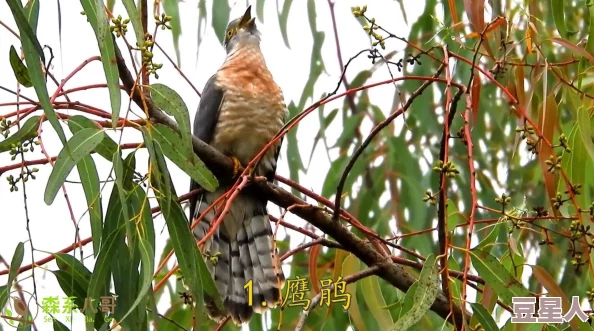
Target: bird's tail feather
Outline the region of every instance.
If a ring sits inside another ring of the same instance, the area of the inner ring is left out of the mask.
[[[265,204],[261,201],[242,193],[237,198],[233,203],[231,210],[216,232],[205,243],[204,252],[213,257],[207,261],[208,268],[214,280],[222,300],[225,311],[218,310],[213,299],[205,296],[205,301],[208,314],[210,318],[216,321],[220,321],[230,316],[235,324],[247,323],[251,318],[254,312],[263,313],[281,303],[281,291],[285,280],[277,250],[274,249],[273,235]],[[211,210],[196,228],[194,233],[199,240],[209,231],[211,224],[215,219],[215,211]],[[208,202],[215,201],[207,196],[197,207],[197,215],[208,208]]]

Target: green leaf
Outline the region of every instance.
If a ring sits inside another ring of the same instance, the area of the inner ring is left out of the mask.
[[[400,299],[397,303],[387,306],[386,309],[390,309],[393,307],[397,308],[397,315],[398,319],[402,318],[406,313],[412,310],[415,302],[414,301],[415,296],[418,285],[418,282],[414,282],[405,294],[403,298]]]
[[[72,256],[60,253],[61,254],[54,254],[59,270],[55,271],[51,271],[54,275],[65,294],[69,297],[73,297],[73,300],[77,307],[84,307],[84,302],[87,297],[87,290],[89,282],[92,273],[79,261]],[[95,316],[95,328],[99,329],[103,323],[103,317],[99,309]]]
[[[451,232],[455,230],[457,226],[466,222],[466,218],[465,218],[464,214],[459,211],[455,202],[449,199],[447,201],[447,227],[449,232]]]
[[[41,65],[41,61],[46,62],[40,45],[30,24],[35,26],[38,18],[39,6],[38,1],[33,1],[32,7],[24,13],[21,2],[17,0],[6,0],[9,6],[17,23],[21,37],[21,41],[30,78],[32,81],[41,105],[47,118],[59,137],[63,145],[66,145],[66,137],[51,103],[48,93],[44,75]]]
[[[355,139],[355,135],[356,129],[360,127],[365,115],[364,113],[358,113],[344,118],[344,123],[341,134],[335,144],[331,148],[342,146],[346,146],[350,144]]]
[[[39,2],[35,0],[33,2],[35,7],[33,12],[26,13],[22,10],[23,8],[21,2],[16,0],[7,0],[7,3],[11,11],[19,29],[21,37],[25,36],[29,41],[39,57],[45,64],[45,59],[44,55],[43,50],[36,36],[37,17],[39,13]],[[30,15],[35,16],[33,27],[31,26],[32,22]]]
[[[388,328],[394,323],[391,316],[389,311],[383,309],[381,308],[387,306],[383,296],[376,276],[370,276],[372,277],[367,277],[361,280],[361,287],[363,291],[364,295],[364,299],[373,317],[378,324],[380,329],[384,330]]]
[[[400,8],[400,12],[401,12],[403,16],[404,22],[408,27],[409,24],[407,18],[407,11],[405,9],[404,5],[403,0],[396,0],[399,4]]]
[[[28,140],[33,138],[37,136],[37,131],[39,127],[40,123],[40,116],[33,116],[28,118],[18,131],[14,134],[6,139],[0,142],[0,153],[5,152],[10,150],[12,145],[19,145]]]
[[[314,139],[314,142],[310,154],[307,169],[311,164],[311,162],[318,143],[320,139],[326,139],[325,134],[326,130],[336,117],[338,113],[338,108],[333,109],[326,116],[324,113],[324,106],[322,105],[319,109],[318,113],[319,115],[320,127]]]
[[[155,187],[159,190],[159,194],[163,200],[163,204],[162,208],[163,212],[168,210],[172,201],[177,200],[174,193],[170,175],[165,158],[163,154],[161,145],[157,142],[152,142],[146,146],[150,146],[149,151],[151,157],[153,177]]]
[[[146,239],[151,246],[151,247],[155,248],[155,232],[151,207],[145,191],[144,191],[140,185],[136,185],[130,195],[129,198],[132,205],[132,210],[135,216],[139,215],[140,222],[137,224],[136,233],[142,238]]]
[[[564,5],[564,0],[551,0],[551,10],[555,24],[556,28],[562,38],[567,38],[567,30],[565,22]]]
[[[592,132],[590,118],[590,113],[593,108],[587,109],[583,107],[578,108],[578,117],[577,122],[579,126],[582,139],[584,145],[588,153],[594,162],[594,144],[592,141]]]
[[[297,125],[286,134],[287,148],[287,154],[286,154],[288,162],[290,174],[290,179],[296,182],[299,182],[299,171],[305,169],[301,158],[301,154],[299,151],[299,146],[297,140],[297,133],[299,125]],[[288,107],[290,119],[294,117],[299,114],[299,109],[292,100]],[[301,193],[297,190],[293,188],[292,190],[293,194],[299,196]]]
[[[12,68],[16,78],[18,82],[22,85],[26,87],[32,87],[33,84],[29,76],[29,72],[28,72],[27,68],[21,60],[14,47],[15,46],[11,46],[9,54],[10,62]]]
[[[130,228],[132,232],[128,234],[127,246],[124,240],[123,236],[120,240],[119,259],[112,261],[113,275],[113,281],[118,298],[114,319],[122,321],[122,325],[125,329],[134,330],[147,329],[143,326],[147,320],[146,316],[147,314],[146,310],[149,297],[148,293],[141,294],[141,280],[138,272],[140,263],[142,259],[139,244],[139,240],[146,240],[154,248],[154,228],[150,206],[143,188],[139,185],[134,185],[134,187],[128,196],[127,203],[130,209],[130,213],[134,218],[137,225]],[[119,198],[113,197],[114,204],[119,204]],[[140,267],[141,272],[143,274],[146,263]],[[129,314],[125,320],[123,318],[129,311]],[[124,186],[129,185],[127,178]],[[123,220],[121,211],[118,216]],[[121,224],[118,219],[116,219],[117,224]],[[136,284],[136,286],[131,286],[128,284]],[[117,190],[112,191],[117,195]],[[138,301],[136,307],[132,307]],[[128,181],[132,183],[132,178]]]
[[[143,29],[140,17],[139,9],[136,6],[134,0],[122,0],[124,6],[128,14],[130,21],[132,24],[136,37],[137,44],[141,47],[144,45],[144,36]]]
[[[178,203],[172,202],[168,212],[163,213],[174,250],[177,259],[187,285],[197,300],[202,300],[203,291],[207,293],[210,297],[214,298],[218,307],[222,307],[220,296],[213,279],[208,270],[205,261],[196,244],[196,240],[191,231],[188,225],[188,221],[183,211]],[[158,199],[159,205],[162,205],[164,199]]]
[[[8,294],[7,290],[8,286],[7,285],[4,285],[0,286],[0,310],[1,312],[4,308],[7,302]]]
[[[62,47],[62,18],[61,1],[59,0],[57,0],[57,12],[58,30],[58,34],[59,42],[60,52],[61,54],[63,50]]]
[[[16,278],[18,270],[20,267],[22,263],[24,256],[24,243],[20,242],[19,242],[12,257],[11,262],[9,269],[8,279],[7,286],[11,286],[12,281]]]
[[[111,269],[111,263],[114,257],[117,256],[117,248],[120,247],[118,240],[120,238],[120,234],[123,228],[119,227],[108,236],[102,246],[96,261],[94,269],[89,281],[86,298],[91,298],[97,300],[103,295],[102,291],[106,291],[105,284],[109,280]],[[90,320],[92,320],[93,310],[88,308],[85,312],[85,316]],[[86,331],[93,331],[93,322],[86,322]]]
[[[18,327],[17,325],[17,330],[22,331],[31,331],[32,329],[32,324],[33,318],[30,313],[31,312],[27,312],[26,317],[23,316],[24,319],[29,321],[30,322],[25,322],[23,321],[19,322]]]
[[[119,83],[119,74],[116,62],[115,49],[114,41],[111,34],[107,15],[102,0],[80,0],[82,6],[90,24],[95,32],[108,87],[110,97],[112,112],[112,128],[116,128],[121,105],[121,97]]]
[[[172,17],[170,22],[173,38],[174,47],[176,55],[177,65],[181,67],[179,44],[179,40],[181,33],[181,24],[179,10],[179,0],[163,0],[163,6],[164,10],[167,15]]]
[[[9,295],[11,291],[12,285],[17,275],[18,270],[22,263],[24,256],[24,243],[20,242],[17,245],[17,246],[13,255],[9,269],[8,280],[6,286],[0,288],[0,311],[3,310],[7,302]]]
[[[337,185],[345,168],[349,161],[349,159],[346,155],[342,155],[332,162],[329,169],[327,174],[326,174],[322,189],[322,196],[329,197],[336,192]]]
[[[589,14],[590,18],[589,31],[588,35],[590,36],[594,35],[594,6],[588,6]],[[594,39],[590,38],[588,38],[586,45],[586,49],[590,54],[594,54]]]
[[[162,124],[155,124],[150,133],[153,138],[161,145],[165,156],[175,163],[179,168],[185,172],[202,187],[208,191],[212,192],[217,188],[219,184],[217,179],[195,153],[184,154],[182,149],[178,148],[184,144],[177,133],[168,127]]]
[[[132,305],[129,309],[120,320],[124,320],[143,299],[145,295],[148,291],[151,285],[154,269],[154,249],[151,245],[149,241],[142,237],[138,242],[138,247],[140,252],[142,264],[141,267],[141,273],[140,288],[138,296]]]
[[[204,30],[207,26],[207,22],[208,14],[206,7],[206,0],[199,0],[198,7],[197,35],[196,42],[197,42],[196,49],[196,66],[199,58],[200,46],[203,40],[204,34]]]
[[[91,275],[91,272],[78,260],[73,256],[67,254],[61,253],[57,253],[53,254],[56,259],[56,263],[60,271],[67,272],[71,277],[73,282],[82,288],[86,289],[88,287]],[[79,298],[84,300],[84,297]]]
[[[184,145],[185,153],[193,153],[191,128],[190,127],[190,121],[188,108],[180,95],[172,89],[162,84],[152,84],[151,87],[152,91],[151,96],[155,104],[167,114],[174,117],[179,127]]]
[[[365,330],[366,328],[363,316],[361,310],[361,305],[358,301],[357,294],[357,282],[353,283],[347,284],[346,288],[346,292],[351,294],[351,305],[348,310],[348,313],[352,320],[357,330]],[[360,271],[361,269],[361,263],[359,259],[350,253],[344,260],[342,264],[342,270],[341,274],[345,277]]]
[[[230,7],[227,0],[221,0],[217,1],[213,1],[212,10],[212,25],[216,35],[222,45],[225,37],[226,29],[229,22],[230,12]]]
[[[488,235],[481,241],[479,243],[475,248],[476,249],[484,249],[489,252],[491,251],[492,245],[496,240],[501,230],[501,228],[506,226],[506,224],[507,223],[498,221],[495,225],[491,226],[491,229]]]
[[[256,7],[256,14],[260,22],[264,23],[264,8],[265,0],[257,0]]]
[[[287,47],[290,48],[287,32],[288,19],[291,5],[292,5],[293,0],[285,0],[283,4],[283,6],[282,11],[278,13],[280,27],[284,42]],[[279,1],[277,0],[277,12],[278,10],[278,5]]]
[[[418,322],[430,308],[439,293],[439,267],[436,263],[436,257],[432,254],[427,257],[417,283],[417,288],[414,295],[414,306],[393,325],[391,329],[393,331],[406,330]]]
[[[119,190],[115,186],[111,192],[109,199],[106,213],[102,231],[102,240],[104,241],[107,236],[121,227],[124,227],[126,222],[124,216],[122,208],[128,208],[127,204],[123,206],[122,201],[119,196]]]
[[[96,257],[99,251],[99,247],[101,238],[101,233],[103,217],[103,213],[100,192],[100,182],[95,163],[91,155],[85,155],[77,164],[77,168],[86,199],[87,203],[92,235],[94,256]]]
[[[122,210],[124,218],[126,225],[130,221],[130,217],[128,211],[126,199],[126,194],[124,186],[125,176],[124,168],[123,163],[120,157],[116,154],[114,154],[113,163],[115,175],[116,189],[118,190],[118,194],[120,201],[121,205],[125,207]]]
[[[473,317],[476,316],[481,326],[484,331],[495,331],[499,330],[499,329],[493,318],[489,312],[479,303],[471,303],[472,308],[473,312]]]
[[[252,331],[264,331],[268,329],[266,328],[264,328],[262,324],[262,318],[258,318],[259,317],[255,316],[256,318],[252,318],[249,323],[248,326],[249,330]]]
[[[299,114],[305,107],[306,102],[313,97],[314,87],[324,68],[323,60],[321,54],[321,50],[324,40],[324,32],[317,31],[316,24],[316,15],[315,2],[312,0],[308,0],[308,15],[309,23],[312,35],[314,41],[312,49],[312,56],[311,56],[309,77],[303,89],[298,105],[296,105],[293,101],[288,105],[289,117],[293,118]],[[290,179],[299,183],[299,172],[305,169],[301,157],[297,140],[298,124],[294,129],[289,131],[286,136],[287,142],[287,158],[289,165]],[[292,189],[293,194],[297,195],[301,194],[296,189]]]
[[[171,306],[163,315],[169,319],[158,318],[158,327],[155,329],[162,331],[179,331],[180,329],[176,324],[186,327],[187,330],[191,329],[192,321],[192,309],[182,306]],[[171,321],[175,321],[177,324],[171,323]]]
[[[53,319],[53,330],[56,331],[70,331],[65,325],[56,319]]]
[[[370,79],[373,73],[371,70],[364,70],[357,74],[357,76],[353,79],[349,85],[350,88],[357,88],[363,86],[363,85],[366,81]]]
[[[121,152],[118,148],[118,144],[110,137],[106,134],[101,142],[101,143],[94,148],[93,152],[96,152],[110,162],[114,161],[113,160],[113,154],[117,152],[121,157]],[[92,120],[88,118],[81,115],[74,115],[68,119],[68,124],[70,129],[73,134],[75,134],[83,129],[87,128],[98,129],[102,129],[102,127],[97,124]]]
[[[513,277],[497,259],[486,250],[479,250],[475,249],[470,251],[473,266],[477,271],[493,289],[498,295],[504,303],[511,304],[512,302],[512,297],[529,297],[533,295],[517,280]]]
[[[136,232],[132,222],[126,221],[124,213],[135,213],[138,202],[133,199],[126,199],[126,193],[123,189],[133,185],[132,180],[132,169],[127,168],[121,170],[122,174],[119,174],[122,184],[122,190],[118,189],[117,184],[113,189],[110,196],[102,235],[105,239],[109,234],[117,232],[119,237],[115,239],[114,248],[118,253],[118,258],[111,261],[112,276],[115,291],[118,296],[116,309],[113,317],[117,320],[121,320],[125,312],[127,312],[131,306],[133,301],[137,296],[137,286],[130,286],[130,284],[138,284],[138,275],[139,253],[137,254],[135,244],[137,240]],[[133,325],[137,320],[135,314],[127,320],[122,321],[122,327],[129,329],[134,329]],[[126,164],[130,163],[130,161],[134,154],[126,158]],[[126,234],[128,237],[127,245],[125,239]],[[126,227],[126,232],[120,230]],[[105,242],[104,242],[101,249],[103,249]],[[121,168],[125,167],[121,164]]]
[[[314,86],[324,69],[325,68],[321,51],[325,38],[325,33],[321,31],[317,31],[317,27],[316,23],[317,15],[315,7],[315,2],[312,0],[308,0],[308,18],[313,39],[312,54],[310,64],[310,71],[308,77],[309,77],[306,83],[299,101],[298,109],[301,110],[305,108],[305,104],[309,98],[313,98]]]
[[[572,128],[570,133],[567,138],[567,144],[571,150],[571,154],[563,150],[561,167],[566,170],[567,179],[572,183],[586,183],[586,169],[591,166],[594,159],[591,158],[587,148],[588,140],[584,139],[584,135],[582,133],[582,126],[587,130],[590,124],[586,123],[581,123],[584,119],[580,117],[587,111],[582,111],[580,106],[576,113],[578,118]],[[590,202],[586,194],[581,194],[574,197],[579,206],[583,206]],[[564,181],[560,180],[558,183],[558,189],[561,193],[566,190],[566,186]]]
[[[103,138],[104,134],[103,130],[85,129],[75,134],[67,143],[67,145],[60,151],[55,164],[49,177],[44,196],[44,200],[46,204],[50,205],[52,204],[59,189],[63,184],[72,169],[83,157],[87,155],[100,143]]]

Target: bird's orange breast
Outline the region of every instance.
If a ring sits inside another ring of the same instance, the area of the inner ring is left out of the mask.
[[[287,110],[282,92],[279,86],[275,83],[271,74],[267,68],[263,57],[259,50],[247,49],[236,52],[229,57],[217,74],[217,83],[224,91],[222,103],[213,141],[213,146],[226,154],[236,156],[245,166],[266,145],[283,126],[286,120]],[[273,156],[276,146],[272,146],[266,157]]]

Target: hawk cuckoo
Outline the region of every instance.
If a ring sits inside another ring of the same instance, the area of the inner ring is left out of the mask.
[[[256,29],[255,18],[251,18],[251,5],[243,16],[232,21],[227,26],[224,43],[227,55],[224,63],[206,83],[194,122],[194,135],[234,160],[236,165],[246,165],[269,143],[285,124],[288,113],[281,90],[268,70],[260,48],[260,32]],[[208,269],[213,277],[222,300],[225,311],[219,311],[212,298],[205,297],[208,316],[218,322],[230,315],[235,324],[247,323],[254,312],[261,313],[280,304],[284,277],[277,252],[273,249],[273,234],[266,207],[267,199],[247,187],[238,195],[217,231],[205,242],[204,251],[217,258],[207,260]],[[195,219],[232,186],[223,183],[215,192],[206,192],[190,200],[190,219]],[[268,149],[252,173],[257,176],[265,176],[269,182],[273,180],[282,140]],[[206,214],[194,231],[195,238],[202,239],[225,205],[224,201]],[[252,280],[252,296],[248,299],[248,291],[244,286]],[[191,190],[198,188],[198,184],[192,181]]]

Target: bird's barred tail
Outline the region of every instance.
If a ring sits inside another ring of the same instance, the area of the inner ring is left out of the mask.
[[[231,209],[217,231],[209,238],[205,244],[203,252],[214,258],[207,259],[207,266],[214,280],[222,300],[225,311],[220,311],[216,306],[213,299],[205,296],[205,301],[208,314],[211,319],[219,322],[229,315],[235,324],[247,323],[251,318],[254,312],[262,313],[281,304],[281,291],[285,279],[282,270],[278,253],[274,248],[272,228],[267,214],[265,202],[254,198],[246,192],[242,192],[232,203]],[[209,230],[212,223],[216,220],[214,208],[203,219],[194,231],[196,237],[200,240]],[[221,192],[206,193],[196,207],[196,218],[208,208],[209,204],[214,202]]]

